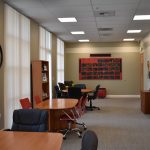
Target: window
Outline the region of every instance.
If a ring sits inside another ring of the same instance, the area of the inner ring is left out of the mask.
[[[60,82],[64,83],[64,42],[62,40],[58,39],[57,40],[57,83]]]
[[[4,82],[4,102],[5,128],[10,128],[12,123],[12,120],[13,110],[16,109],[20,108],[20,104],[19,99],[22,98],[26,97],[30,98],[30,20],[24,16],[19,13],[15,10],[7,5],[5,5],[5,68],[4,75],[5,73]]]
[[[52,65],[51,58],[51,45],[52,41],[51,40],[51,33],[45,30],[44,28],[40,27],[40,43],[39,47],[40,47],[39,53],[40,51],[39,57],[40,55],[40,60],[44,60],[49,61],[49,80],[50,82],[49,84],[50,88],[49,86],[50,92],[50,98],[52,98],[52,70],[51,63]]]

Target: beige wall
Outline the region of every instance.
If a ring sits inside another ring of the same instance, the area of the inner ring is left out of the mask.
[[[30,49],[31,53],[30,54],[31,61],[34,60],[39,60],[39,25],[35,22],[32,20],[30,22],[30,43],[31,41]]]
[[[140,62],[139,45],[136,43],[92,43],[84,44],[86,43],[81,44],[75,43],[67,43],[65,46],[65,80],[72,80],[76,83],[84,83],[90,88],[95,88],[96,84],[100,84],[102,87],[106,87],[109,95],[137,95],[139,94],[140,82]],[[90,53],[111,53],[113,57],[118,58],[122,58],[122,80],[79,80],[79,58],[88,58]]]
[[[3,64],[2,67],[0,69],[0,117],[1,115],[0,120],[0,129],[3,128],[4,122],[4,66]],[[3,54],[4,52],[4,5],[2,1],[0,1],[0,44],[3,50]],[[4,62],[2,63],[4,64]]]

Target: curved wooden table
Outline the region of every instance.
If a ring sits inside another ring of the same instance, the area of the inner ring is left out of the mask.
[[[4,131],[0,131],[0,149],[3,150],[42,150],[40,149],[47,150],[60,150],[61,148],[62,143],[63,139],[63,135],[59,133],[55,133],[41,132],[20,132]]]
[[[81,89],[81,92],[84,93],[88,93],[94,91],[91,89]],[[62,90],[62,92],[67,93],[68,93],[68,89],[64,90]]]
[[[43,101],[40,103],[36,105],[36,108],[40,109],[44,109],[48,110],[49,114],[49,131],[57,131],[65,127],[66,127],[66,122],[61,124],[59,119],[61,114],[62,114],[62,110],[65,110],[70,109],[76,106],[76,105],[78,101],[78,99],[73,99],[67,98],[65,99],[51,99],[44,101]]]

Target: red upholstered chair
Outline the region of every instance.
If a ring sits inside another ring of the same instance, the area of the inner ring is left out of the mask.
[[[64,129],[60,130],[64,133],[64,139],[66,139],[66,137],[67,133],[72,132],[76,133],[80,138],[81,136],[82,131],[78,128],[71,128],[72,124],[76,124],[81,125],[84,129],[85,131],[87,128],[84,122],[81,122],[77,120],[82,116],[83,112],[83,108],[85,107],[82,107],[82,105],[87,98],[87,96],[82,96],[78,101],[77,105],[74,107],[76,108],[70,109],[70,112],[63,111],[64,114],[60,117],[60,120],[63,121],[67,121],[68,123],[68,127]]]
[[[34,99],[35,103],[37,104],[41,103],[41,100],[39,96],[35,96]]]
[[[22,98],[24,99],[20,99],[20,103],[22,107],[22,109],[32,109],[31,102],[30,104],[29,98]]]

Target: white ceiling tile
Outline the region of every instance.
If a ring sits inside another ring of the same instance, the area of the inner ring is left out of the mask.
[[[105,42],[122,41],[122,38],[132,36],[125,33],[129,29],[137,29],[139,28],[143,31],[139,34],[132,34],[137,40],[142,39],[150,30],[150,21],[133,21],[133,16],[136,14],[150,14],[150,0],[5,0],[12,6],[17,9],[24,14],[35,20],[50,31],[55,33],[59,37],[64,40],[70,42],[76,41],[82,37],[90,39],[90,41],[95,42],[103,41]],[[108,11],[113,9],[115,12],[115,17],[94,17],[94,11]],[[59,17],[76,17],[78,22],[76,23],[61,23],[56,19]],[[77,30],[81,30],[85,31],[85,36],[74,36],[70,34],[70,31],[74,31]],[[101,27],[111,27],[114,29],[110,32],[99,32],[97,28]]]

